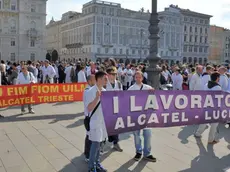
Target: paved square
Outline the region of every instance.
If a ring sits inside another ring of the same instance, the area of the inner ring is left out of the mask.
[[[0,119],[0,172],[79,172],[87,172],[87,165],[84,161],[83,155],[85,132],[83,125],[83,105],[81,101],[77,103],[67,103],[45,104],[34,106],[35,114],[32,115],[28,114],[21,116],[19,107],[13,107],[0,110],[0,113],[7,118]],[[197,126],[174,127],[170,128],[152,129],[153,134],[152,141],[152,151],[154,156],[158,159],[157,163],[152,163],[144,161],[136,162],[132,160],[135,153],[133,137],[132,133],[127,133],[120,136],[122,149],[124,149],[124,153],[114,152],[111,148],[111,144],[106,144],[104,153],[102,156],[102,162],[109,172],[201,172],[226,172],[230,171],[230,156],[229,152],[230,134],[230,129],[225,129],[223,125],[220,125],[220,143],[214,146],[207,146],[207,142],[208,130],[205,131],[202,140],[197,140],[193,137],[193,133]]]

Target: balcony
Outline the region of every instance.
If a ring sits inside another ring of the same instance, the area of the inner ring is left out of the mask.
[[[27,31],[27,36],[33,39],[36,39],[38,36],[38,31],[35,29],[32,28]]]
[[[66,44],[66,46],[64,46],[68,49],[77,48],[82,48],[83,46],[83,44],[81,43],[75,43],[71,44]]]

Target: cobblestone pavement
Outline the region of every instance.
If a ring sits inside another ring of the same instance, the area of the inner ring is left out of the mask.
[[[28,114],[21,116],[19,107],[13,107],[0,110],[0,113],[7,117],[0,120],[0,172],[55,172],[59,171],[64,172],[87,172],[87,165],[84,161],[83,151],[84,145],[85,131],[83,125],[83,105],[80,101],[79,103],[63,103],[35,105],[34,109],[36,113],[32,115]],[[229,133],[230,129],[225,129],[221,124],[220,129],[220,143],[214,146],[207,146],[207,131],[205,131],[202,140],[196,140],[193,136],[193,132],[196,128],[196,126],[175,127],[171,128],[152,129],[153,134],[152,141],[152,151],[154,156],[158,159],[157,163],[152,163],[144,161],[136,162],[132,160],[135,152],[132,134],[128,133],[121,135],[121,145],[124,150],[124,153],[115,152],[111,149],[111,145],[107,144],[105,151],[102,157],[102,162],[109,172],[128,172],[132,171],[137,172],[220,172],[227,171],[230,166],[230,156],[229,151],[230,135]]]

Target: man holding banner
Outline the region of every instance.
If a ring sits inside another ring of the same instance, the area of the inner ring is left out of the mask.
[[[106,140],[108,136],[105,124],[100,100],[101,92],[106,90],[102,87],[105,86],[107,82],[107,77],[105,72],[101,71],[100,71],[95,74],[96,84],[87,92],[85,105],[86,105],[88,111],[90,116],[89,130],[88,135],[89,133],[89,139],[92,143],[91,142],[89,161],[89,172],[95,172],[99,171],[101,172],[105,172],[108,170],[106,170],[101,166],[100,161],[100,152],[102,144],[102,142]]]
[[[117,70],[114,66],[114,68],[110,67],[111,68],[108,68],[106,72],[107,72],[108,76],[108,81],[106,86],[106,90],[109,91],[121,91],[123,90],[122,85],[119,80],[118,82],[116,79],[117,74]],[[114,145],[114,147],[113,147],[116,151],[121,152],[123,151],[120,146],[118,142],[119,142],[119,136],[117,135],[112,135],[114,136],[109,136],[109,142],[112,142]]]
[[[144,150],[142,147],[142,142],[140,132],[142,131],[135,131],[134,134],[134,138],[136,150],[136,154],[134,158],[137,162],[138,161],[140,160],[142,156],[142,151],[144,154],[144,159],[145,159],[152,162],[156,162],[156,158],[151,155],[151,138],[152,134],[151,129],[147,128],[145,128],[144,130],[143,128],[144,144]],[[135,78],[135,82],[137,82],[128,89],[129,90],[155,90],[150,86],[142,83],[143,79],[143,74],[141,71],[137,71],[134,76]]]

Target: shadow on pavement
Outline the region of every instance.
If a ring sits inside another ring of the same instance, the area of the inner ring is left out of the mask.
[[[66,120],[70,120],[74,119],[78,117],[82,117],[84,114],[84,112],[80,113],[74,114],[65,114],[49,115],[45,115],[33,116],[29,116],[18,114],[19,115],[8,116],[0,120],[0,123],[6,122],[10,122],[25,121],[42,120],[47,120],[52,119],[54,120],[50,123],[55,123],[59,121]]]
[[[136,161],[132,159],[128,161],[119,168],[113,172],[142,172],[142,171],[145,167],[148,162],[144,160],[142,160],[138,162],[137,163]],[[136,165],[134,169],[132,170],[127,169],[129,168],[135,164]]]
[[[66,105],[76,103],[74,102],[60,102],[53,104],[53,106]]]
[[[192,135],[193,135],[197,127],[197,125],[190,125],[192,126],[187,126],[181,127],[182,129],[178,134],[178,138],[180,139],[182,144],[187,144],[188,142],[188,138]]]
[[[78,120],[74,123],[67,126],[67,128],[73,128],[78,127],[82,125],[83,125],[84,119],[80,119]]]
[[[230,158],[230,154],[221,158],[218,158],[215,154],[213,150],[213,145],[208,145],[206,149],[205,147],[200,139],[197,139],[196,141],[200,151],[198,156],[191,161],[191,168],[184,170],[178,172],[225,172],[225,169],[229,167]],[[218,147],[218,144],[217,145]]]

